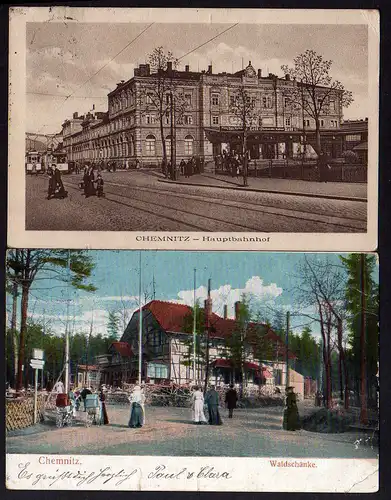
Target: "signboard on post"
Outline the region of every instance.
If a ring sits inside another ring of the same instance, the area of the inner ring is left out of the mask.
[[[38,370],[40,369],[44,370],[43,369],[45,362],[43,359],[44,352],[40,349],[33,349],[33,353],[34,359],[30,359],[30,365],[35,371],[35,380],[34,403],[34,424],[38,423],[37,422],[37,402],[38,380]]]
[[[44,352],[43,350],[39,349],[33,349],[33,359],[36,360],[43,360]]]

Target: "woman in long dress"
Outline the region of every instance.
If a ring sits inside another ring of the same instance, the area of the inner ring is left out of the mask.
[[[143,409],[145,400],[145,397],[141,390],[141,387],[138,385],[136,385],[129,399],[130,399],[131,407],[130,418],[128,426],[131,428],[139,428],[143,426],[144,422],[144,413]]]
[[[106,425],[110,424],[109,423],[109,421],[107,412],[106,408],[105,399],[106,399],[102,388],[101,388],[99,393],[99,397],[101,408],[101,424]]]
[[[204,413],[204,397],[202,392],[198,386],[196,386],[192,395],[192,419],[194,423],[199,424],[204,423],[208,423]]]

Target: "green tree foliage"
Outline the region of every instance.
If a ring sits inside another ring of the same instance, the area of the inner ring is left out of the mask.
[[[37,282],[38,277],[64,283],[68,283],[69,286],[85,291],[92,292],[97,289],[87,281],[91,276],[94,267],[94,263],[91,257],[85,251],[51,250],[42,250],[23,249],[19,250],[10,250],[7,255],[7,278],[18,286],[21,290],[21,303],[20,326],[19,340],[17,388],[21,388],[23,383],[23,373],[22,368],[25,361],[25,352],[27,335],[28,311],[30,290],[33,284]]]
[[[196,322],[196,364],[199,366],[204,366],[206,362],[206,346],[205,323],[205,313],[204,309],[200,307],[199,301],[197,301],[195,306]],[[184,317],[183,330],[184,332],[189,334],[184,343],[186,347],[186,353],[184,354],[182,364],[185,366],[192,366],[193,360],[193,352],[194,348],[193,335],[194,315],[194,308],[191,308],[190,313]]]
[[[108,337],[114,341],[118,340],[119,336],[119,325],[120,319],[117,311],[109,311],[108,318],[107,329],[108,333]]]
[[[321,359],[321,353],[319,344],[314,336],[312,335],[311,328],[306,326],[300,334],[289,333],[289,350],[294,353],[296,357],[295,364],[295,369],[304,376],[309,376],[314,380],[318,379]]]
[[[378,368],[379,328],[378,324],[379,318],[379,288],[377,283],[374,278],[377,272],[377,268],[376,257],[372,255],[364,255],[365,300],[366,308],[364,312],[366,321],[366,330],[365,334],[366,342],[366,365],[367,381],[368,401],[372,406],[376,406],[376,376]],[[349,348],[348,355],[348,359],[350,363],[349,369],[354,385],[352,386],[357,394],[359,393],[358,384],[361,377],[360,370],[360,337],[361,329],[362,309],[361,254],[351,254],[347,257],[341,257],[341,260],[347,272],[348,276],[346,287],[346,308],[349,314],[348,325],[349,330],[348,339]]]

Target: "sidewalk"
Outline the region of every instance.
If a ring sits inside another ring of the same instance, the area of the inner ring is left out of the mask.
[[[243,178],[233,178],[228,176],[216,175],[212,173],[205,173],[191,176],[190,178],[179,177],[178,181],[172,181],[164,178],[161,173],[159,181],[164,183],[200,186],[209,186],[215,188],[219,188],[249,191],[272,193],[310,197],[317,197],[341,200],[367,202],[367,184],[330,182],[326,183],[299,180],[266,178],[248,178],[248,187],[243,187]]]

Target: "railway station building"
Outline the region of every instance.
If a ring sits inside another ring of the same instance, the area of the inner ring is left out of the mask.
[[[99,113],[94,110],[82,116],[75,113],[72,119],[63,121],[64,146],[71,161],[116,161],[119,165],[132,164],[137,160],[142,164],[160,164],[163,158],[162,133],[169,159],[172,141],[176,144],[176,162],[198,155],[207,161],[226,150],[238,151],[241,141],[241,128],[235,115],[232,111],[232,105],[239,90],[243,88],[253,102],[257,118],[248,132],[249,157],[254,160],[288,158],[294,158],[304,153],[310,157],[317,157],[312,147],[315,140],[315,120],[292,105],[289,97],[291,88],[300,84],[287,75],[282,78],[272,74],[264,75],[260,69],[256,70],[249,61],[247,67],[235,73],[214,73],[212,65],[202,71],[192,71],[187,64],[183,70],[174,69],[170,63],[165,71],[154,74],[148,64],[140,64],[131,79],[120,81],[108,95],[108,111]],[[339,157],[344,149],[344,134],[340,132],[343,119],[340,90],[328,94],[325,111],[320,118],[322,148],[333,157]],[[166,83],[163,105],[167,111],[164,116],[162,131],[154,97],[159,80]],[[179,105],[168,106],[171,92]],[[174,115],[171,122],[171,108]]]

